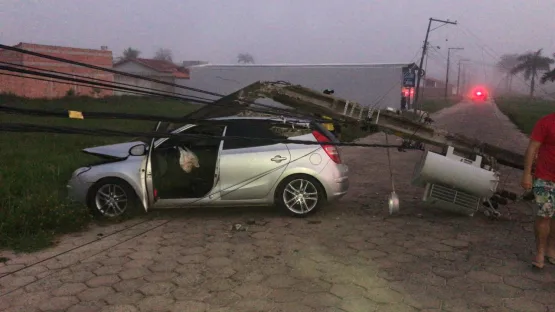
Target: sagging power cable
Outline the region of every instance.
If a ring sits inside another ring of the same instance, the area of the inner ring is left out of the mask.
[[[82,128],[62,126],[51,126],[22,123],[0,123],[0,131],[7,132],[38,133],[71,134],[77,134],[97,136],[132,137],[155,138],[167,138],[179,140],[184,138],[207,139],[214,139],[226,141],[253,141],[292,144],[315,145],[326,145],[343,146],[364,147],[387,148],[400,148],[404,146],[400,145],[378,144],[347,143],[349,142],[319,142],[303,140],[295,140],[279,138],[246,137],[238,136],[216,136],[196,134],[178,133],[173,133],[124,131],[111,129],[97,128]]]
[[[61,118],[84,119],[120,119],[127,120],[150,121],[156,121],[174,123],[187,123],[199,125],[202,124],[211,124],[226,125],[232,122],[228,120],[206,119],[198,119],[182,117],[172,117],[156,115],[137,114],[131,113],[101,112],[90,111],[60,110],[31,109],[12,106],[0,105],[0,113],[15,114],[34,116]],[[307,123],[307,120],[293,119],[280,120],[279,118],[276,118],[271,122],[277,125],[282,125],[285,123]]]
[[[154,82],[160,84],[166,85],[213,96],[221,98],[227,96],[225,95],[217,93],[168,82],[134,74],[118,71],[113,69],[84,63],[63,58],[44,54],[19,48],[0,44],[0,49],[2,49],[35,56],[60,62],[88,68],[112,73],[123,76]],[[248,104],[267,108],[272,111],[279,111],[279,115],[291,117],[291,111],[289,110],[269,105],[258,103],[254,101],[242,101]],[[349,124],[343,120],[335,118],[331,118],[326,120],[319,120],[318,122],[322,123],[331,121],[342,124]],[[306,117],[315,120],[314,116],[305,114],[299,114],[303,117]],[[253,109],[246,107],[243,109],[254,111]],[[207,104],[209,105],[213,105],[218,103]],[[299,115],[294,117],[300,117]]]
[[[159,80],[148,77],[137,75],[99,66],[84,63],[67,59],[44,54],[19,48],[0,44],[0,49],[3,49],[35,56],[60,62],[84,67],[112,73],[123,76],[154,82],[159,84],[171,86],[187,90],[209,95],[221,98],[227,96],[225,95],[200,89]],[[276,110],[290,112],[284,109],[251,101],[246,101],[246,103],[267,108],[271,110]]]
[[[95,86],[105,87],[127,91],[137,92],[138,91],[148,94],[156,96],[161,96],[175,99],[180,100],[184,100],[195,103],[200,100],[190,98],[183,96],[174,96],[157,92],[144,91],[139,89],[118,86],[114,86],[109,84],[97,82],[89,81],[82,79],[75,78],[71,78],[53,74],[46,73],[42,73],[37,71],[18,68],[12,66],[0,65],[0,70],[2,70],[24,74],[34,75],[39,76],[51,78],[60,80],[64,80],[73,82],[89,84]],[[206,103],[204,100],[202,103]]]
[[[10,66],[4,66],[0,65],[0,70],[4,70],[42,77],[47,77],[51,79],[57,79],[62,81],[53,81],[46,79],[40,79],[36,77],[31,77],[19,75],[19,77],[32,79],[36,79],[58,83],[65,83],[70,82],[74,85],[78,85],[88,87],[95,87],[107,90],[123,90],[127,92],[144,95],[156,96],[196,103],[215,106],[225,107],[229,107],[228,105],[212,102],[212,100],[200,97],[177,95],[179,96],[157,92],[146,91],[141,87],[136,87],[132,88],[117,86],[113,86],[111,81],[106,81],[102,83],[92,81],[85,80],[91,78],[87,77],[82,77],[85,79],[79,79],[46,73],[36,72],[38,71],[17,68]],[[245,107],[242,109],[263,114],[285,117],[297,118],[304,117],[303,114],[292,112],[288,110],[284,110],[284,112],[278,112],[279,108],[277,108],[273,111],[263,109],[259,109],[251,107]],[[319,122],[330,122],[317,119],[315,119],[311,116],[306,119],[317,120]],[[13,74],[7,74],[0,71],[0,75],[9,75],[13,76]]]
[[[0,65],[1,64],[9,66],[14,66],[30,70],[34,70],[44,72],[60,75],[69,76],[66,78],[70,79],[74,78],[85,79],[98,82],[107,84],[124,86],[142,90],[153,91],[158,93],[162,93],[172,95],[181,96],[185,96],[184,94],[152,88],[141,86],[137,86],[132,84],[91,77],[80,75],[73,73],[69,73],[52,70],[26,65],[24,65],[8,62],[0,61]],[[202,100],[208,102],[212,102],[213,100],[206,98],[198,97],[189,95],[185,95],[189,98],[192,98]]]
[[[72,73],[68,73],[52,70],[44,69],[32,66],[17,64],[8,62],[0,61],[0,64],[2,64],[10,66],[14,66],[26,69],[33,70],[67,76],[64,81],[70,81],[74,78],[76,78],[94,81],[112,85],[117,85],[129,87],[136,89],[138,91],[126,91],[128,92],[138,94],[144,94],[136,92],[141,92],[144,90],[149,91],[153,91],[162,94],[166,94],[178,96],[182,97],[185,96],[189,99],[199,100],[205,103],[212,103],[214,100],[206,98],[190,95],[186,95],[175,92],[168,91],[152,88],[142,86],[138,86],[131,84],[120,82],[113,81],[80,75]],[[89,87],[94,88],[94,87],[105,90],[112,90],[115,88],[100,87],[92,85],[84,84],[78,84],[72,83],[72,85],[78,86]],[[23,76],[19,77],[26,78],[33,78],[35,77]],[[0,72],[1,75],[9,75],[4,73]],[[46,81],[52,81],[45,79],[39,79]],[[68,83],[61,81],[57,83]]]
[[[63,84],[68,84],[68,81],[62,81],[52,80],[53,78],[49,79],[23,75],[25,74],[13,74],[2,72],[0,70],[0,75],[29,79],[40,81],[50,82],[54,83]],[[112,87],[104,87],[96,86],[88,84],[72,83],[73,86],[90,87],[97,88],[100,90],[108,90],[112,91],[115,89]],[[138,91],[125,91],[131,94],[140,95],[145,95],[152,96],[152,94],[146,93],[142,91],[136,90]],[[194,99],[194,103],[208,105],[212,103],[211,101],[203,101],[199,99]],[[181,100],[188,102],[192,102],[192,101],[185,99]]]

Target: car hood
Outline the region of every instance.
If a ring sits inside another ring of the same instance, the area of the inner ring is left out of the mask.
[[[129,149],[135,145],[144,144],[144,142],[138,141],[131,142],[121,143],[115,144],[86,148],[82,150],[85,153],[97,156],[104,158],[115,159],[126,159],[129,155]]]

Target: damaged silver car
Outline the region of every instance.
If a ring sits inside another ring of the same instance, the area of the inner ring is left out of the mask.
[[[327,142],[337,142],[336,138],[319,124],[307,121],[303,123],[266,117],[233,117],[210,118],[223,123],[209,124],[186,124],[170,132],[191,135],[184,138],[164,138],[124,143],[83,149],[85,153],[95,155],[105,159],[100,163],[76,169],[67,185],[70,198],[85,204],[97,215],[108,217],[116,217],[138,209],[199,207],[262,206],[275,205],[292,216],[303,216],[315,212],[327,202],[336,200],[346,194],[349,186],[348,167],[342,162],[338,149],[333,145],[326,145]],[[277,139],[287,139],[319,142],[324,144],[311,145],[294,143],[277,143],[262,138]],[[246,138],[241,140],[224,140],[225,136]]]

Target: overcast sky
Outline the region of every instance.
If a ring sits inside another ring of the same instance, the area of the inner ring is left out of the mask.
[[[459,57],[470,58],[476,62],[495,63],[492,54],[515,53],[544,48],[548,56],[555,52],[555,0],[318,0],[71,0],[0,0],[0,43],[10,45],[25,42],[91,48],[107,45],[118,57],[127,46],[139,49],[142,57],[152,57],[158,48],[170,48],[173,52],[175,61],[188,60],[204,60],[214,63],[236,63],[237,53],[247,52],[253,55],[257,63],[370,63],[415,61],[418,50],[422,45],[429,17],[457,20],[458,26],[444,26],[430,33],[430,42],[441,49],[431,53],[428,63],[429,72],[444,73],[447,47],[464,47],[464,51],[454,53],[454,62]],[[434,22],[432,28],[441,25]]]

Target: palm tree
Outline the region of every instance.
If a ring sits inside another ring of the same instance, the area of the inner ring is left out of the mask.
[[[502,55],[499,61],[496,65],[497,68],[500,72],[505,74],[505,89],[510,92],[512,88],[512,79],[514,75],[510,71],[519,63],[517,59],[519,55],[517,54],[505,54],[503,55]]]
[[[545,73],[542,77],[541,79],[541,83],[544,84],[548,81],[555,82],[555,69],[554,69],[550,71]],[[555,57],[555,52],[553,55],[554,59]]]
[[[255,63],[254,59],[252,55],[248,53],[241,53],[237,55],[238,63],[242,63],[246,64],[250,63],[253,64]]]
[[[530,52],[520,55],[517,59],[519,63],[511,70],[512,75],[513,74],[523,73],[526,80],[531,80],[530,91],[530,96],[533,97],[535,89],[535,80],[538,74],[538,71],[549,71],[551,64],[555,62],[555,60],[548,57],[542,56],[542,49],[537,50],[539,51],[534,52]]]

